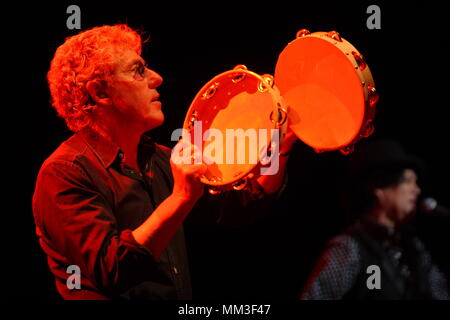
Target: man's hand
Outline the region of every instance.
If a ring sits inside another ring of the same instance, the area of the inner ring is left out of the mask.
[[[199,149],[189,141],[185,139],[181,139],[173,149],[170,162],[174,179],[174,186],[172,196],[176,197],[186,202],[191,202],[195,203],[203,194],[204,188],[204,184],[200,182],[201,175],[205,173],[207,168],[205,164],[202,161],[202,155]]]

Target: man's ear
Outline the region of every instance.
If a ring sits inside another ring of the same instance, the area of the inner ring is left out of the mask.
[[[91,98],[95,103],[97,105],[110,105],[111,103],[111,99],[108,94],[106,88],[106,82],[101,80],[96,79],[94,80],[87,81],[86,88]]]
[[[375,188],[373,191],[373,194],[380,204],[381,203],[384,201],[385,195],[383,189],[379,188]]]

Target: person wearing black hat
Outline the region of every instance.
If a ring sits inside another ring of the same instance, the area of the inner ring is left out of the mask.
[[[417,199],[421,191],[417,183],[418,176],[423,175],[425,170],[423,162],[415,156],[407,154],[397,142],[390,140],[377,140],[361,145],[359,150],[348,158],[348,169],[349,181],[345,201],[348,212],[357,216],[356,221],[346,230],[329,241],[325,249],[320,256],[313,271],[300,295],[300,299],[310,300],[337,299],[377,300],[424,299],[449,299],[449,290],[446,277],[432,261],[430,254],[415,233],[409,222],[415,210]]]

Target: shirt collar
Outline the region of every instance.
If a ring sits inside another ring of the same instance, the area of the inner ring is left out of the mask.
[[[79,132],[82,137],[97,156],[100,160],[105,168],[109,168],[115,161],[119,157],[121,161],[124,155],[117,144],[106,138],[90,128],[86,127]],[[155,148],[155,144],[152,138],[146,133],[141,136],[140,143],[140,148],[142,148],[142,151],[146,152],[145,156],[146,158],[151,155]]]
[[[109,168],[120,154],[123,158],[123,153],[115,143],[104,137],[96,132],[90,128],[86,127],[79,132],[81,136],[96,155],[100,160],[105,168]]]
[[[381,240],[385,240],[394,241],[398,238],[399,234],[398,230],[397,229],[388,227],[382,224],[376,220],[376,219],[369,215],[370,216],[366,216],[361,219],[361,223],[365,228],[365,229],[369,231],[371,235]]]

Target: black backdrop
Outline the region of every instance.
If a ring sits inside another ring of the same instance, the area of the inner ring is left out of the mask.
[[[448,29],[445,10],[439,2],[402,2],[395,5],[378,2],[362,2],[358,4],[298,0],[294,1],[252,2],[217,1],[207,3],[155,1],[94,2],[37,3],[11,7],[3,13],[11,19],[7,33],[6,67],[12,67],[5,77],[12,86],[3,93],[12,100],[6,107],[4,145],[9,151],[4,158],[8,184],[5,202],[4,247],[2,263],[7,269],[3,276],[7,286],[6,295],[50,299],[57,299],[52,279],[35,235],[31,209],[31,198],[37,173],[43,161],[70,133],[51,107],[45,76],[53,53],[66,37],[77,33],[66,28],[67,5],[78,4],[81,9],[81,28],[85,29],[104,24],[127,23],[132,27],[144,30],[152,38],[143,54],[150,67],[162,75],[165,81],[159,90],[166,115],[166,123],[153,132],[157,141],[171,147],[170,133],[181,125],[187,109],[196,93],[210,78],[239,64],[243,64],[256,73],[273,73],[278,55],[299,29],[306,28],[312,31],[336,30],[363,53],[370,67],[381,96],[377,111],[374,138],[387,137],[399,140],[408,151],[424,159],[430,169],[421,186],[424,194],[435,196],[445,207],[450,205],[448,138],[449,121],[446,116],[448,105]],[[301,143],[297,143],[289,167],[289,186],[285,197],[272,214],[253,225],[230,229],[207,227],[190,218],[185,221],[195,298],[249,297],[294,298],[305,279],[316,256],[326,240],[345,226],[344,214],[339,206],[339,196],[344,177],[345,157],[338,152],[317,154]],[[448,267],[446,255],[449,238],[449,221],[423,217],[418,224],[422,235],[442,267]],[[367,7],[377,3],[381,9],[381,30],[370,30],[366,27]]]

